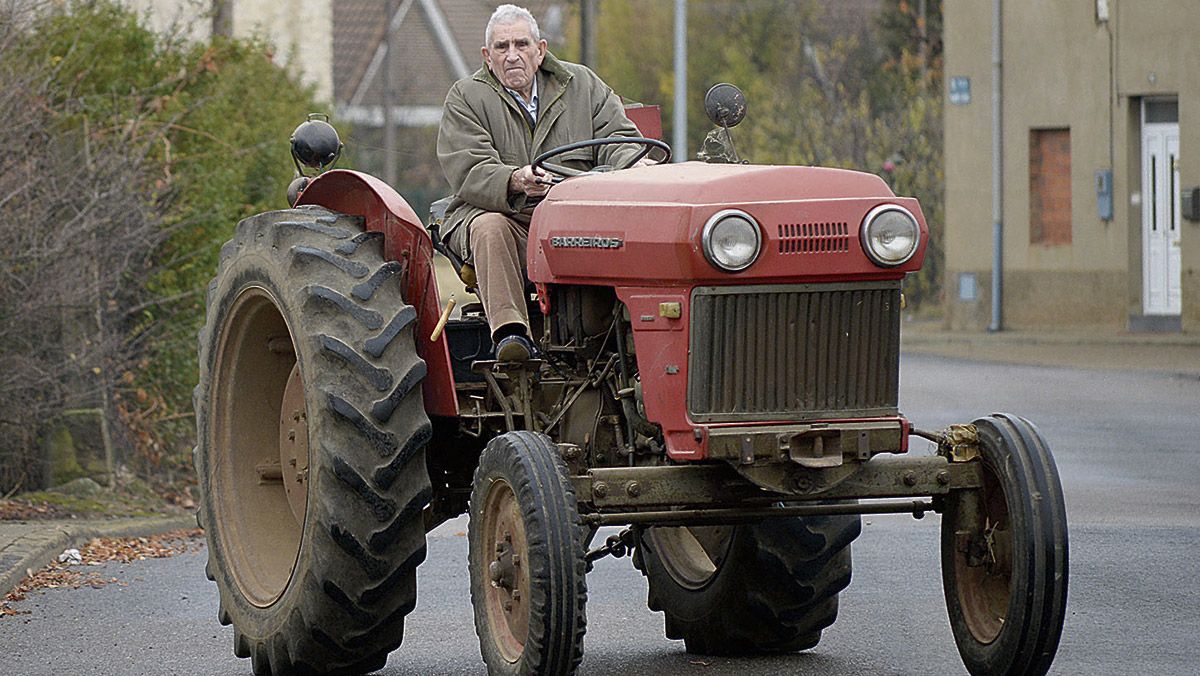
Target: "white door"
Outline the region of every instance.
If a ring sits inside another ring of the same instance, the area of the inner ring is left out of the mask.
[[[1144,119],[1142,141],[1143,291],[1144,315],[1179,315],[1181,311],[1180,187],[1178,167],[1179,147],[1179,126],[1177,121],[1164,122],[1150,121],[1162,117],[1153,113],[1146,114],[1154,102],[1148,102],[1143,108]]]

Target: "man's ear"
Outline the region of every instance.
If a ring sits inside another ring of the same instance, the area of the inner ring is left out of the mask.
[[[489,55],[487,46],[482,46],[481,49],[482,57],[486,65],[489,61]]]
[[[543,39],[538,41],[539,64],[540,66],[541,61],[545,56],[548,50],[548,45],[547,40]]]

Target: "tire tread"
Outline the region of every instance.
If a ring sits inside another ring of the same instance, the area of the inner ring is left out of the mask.
[[[648,608],[663,612],[666,637],[684,640],[688,652],[709,655],[726,655],[791,652],[815,647],[823,630],[836,620],[839,594],[851,581],[850,543],[861,533],[860,517],[826,517],[771,519],[758,524],[738,527],[728,557],[712,581],[704,589],[696,591],[680,588],[668,574],[649,540],[643,539],[641,557],[643,573],[649,578]]]

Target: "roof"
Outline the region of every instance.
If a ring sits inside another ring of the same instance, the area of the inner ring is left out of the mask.
[[[439,25],[448,30],[451,40],[468,72],[473,72],[481,63],[480,50],[487,21],[498,3],[488,0],[392,0],[400,20],[392,41],[393,47],[390,61],[396,94],[396,105],[411,107],[441,106],[452,83],[459,77],[437,36]],[[384,4],[378,0],[336,0],[333,11],[334,51],[334,98],[339,106],[380,106],[382,99],[382,65],[376,57],[383,39],[386,24]],[[540,21],[554,3],[550,0],[527,0],[523,3]]]

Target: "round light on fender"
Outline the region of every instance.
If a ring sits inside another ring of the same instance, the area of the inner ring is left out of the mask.
[[[872,209],[863,220],[860,236],[864,250],[875,264],[885,267],[893,267],[903,264],[912,258],[918,248],[920,237],[920,228],[914,216],[906,209],[898,205],[886,204]]]
[[[737,272],[745,269],[754,263],[761,251],[762,239],[761,230],[757,222],[747,213],[733,208],[715,213],[706,223],[702,232],[702,248],[706,258],[714,267],[727,272]]]

